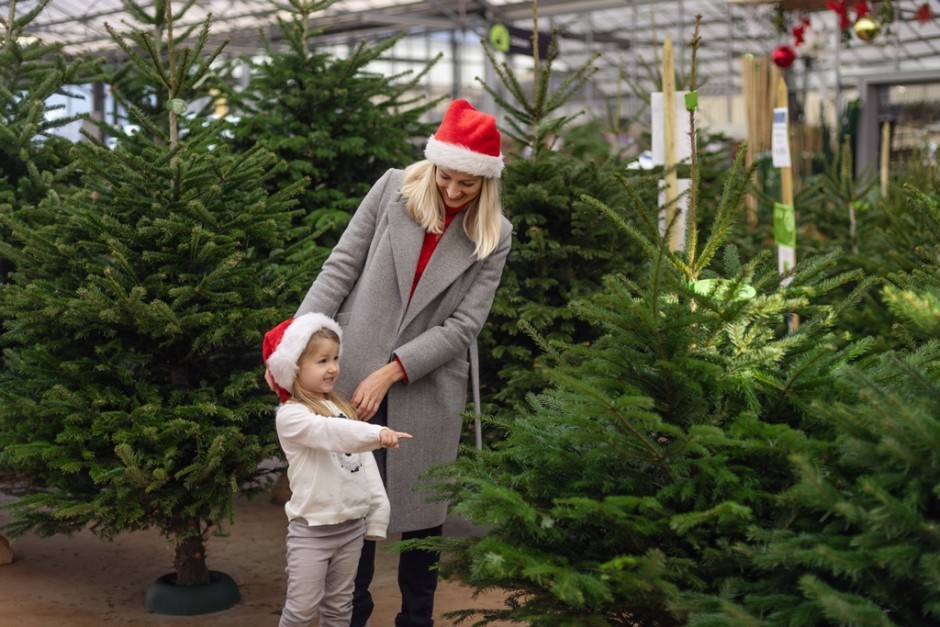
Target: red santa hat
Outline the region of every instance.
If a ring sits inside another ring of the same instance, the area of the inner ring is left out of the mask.
[[[463,99],[457,99],[451,103],[436,133],[430,137],[425,149],[425,157],[435,165],[454,170],[462,173],[490,178],[499,178],[504,165],[501,150],[501,137],[496,127],[496,121],[494,117],[476,110],[469,102]]]
[[[303,353],[311,337],[318,331],[325,328],[333,331],[341,340],[342,334],[340,326],[331,318],[321,313],[308,313],[283,321],[265,334],[263,342],[263,360],[278,386],[277,392],[282,402],[290,398],[290,394],[298,367],[298,360]]]

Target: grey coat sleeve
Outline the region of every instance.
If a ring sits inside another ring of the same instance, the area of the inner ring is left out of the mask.
[[[365,264],[376,229],[377,216],[387,193],[397,193],[397,189],[389,190],[389,183],[396,171],[393,169],[386,172],[373,186],[360,204],[336,245],[333,249],[296,312],[294,317],[311,312],[320,312],[334,319],[342,304],[355,286]]]

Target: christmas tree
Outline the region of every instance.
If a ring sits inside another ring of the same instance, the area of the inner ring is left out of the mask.
[[[235,154],[221,148],[218,125],[190,124],[185,115],[187,103],[200,96],[201,80],[221,48],[206,52],[209,22],[204,22],[192,47],[181,45],[173,36],[171,5],[165,2],[165,45],[141,31],[131,40],[112,34],[137,71],[151,79],[153,88],[165,90],[167,106],[158,121],[126,103],[142,130],[132,141],[120,139],[114,151],[91,139],[74,147],[84,189],[62,201],[54,220],[39,225],[12,217],[6,222],[12,236],[0,243],[0,254],[16,267],[0,298],[7,366],[0,389],[0,443],[4,463],[32,478],[39,490],[10,503],[10,534],[72,532],[86,527],[106,538],[118,533],[155,527],[174,544],[177,586],[208,583],[205,543],[210,534],[231,519],[232,497],[259,475],[258,463],[278,451],[271,416],[273,397],[263,385],[259,350],[262,333],[279,320],[285,305],[281,293],[287,272],[277,257],[295,235],[293,197],[301,191],[302,181],[269,195],[266,185],[282,166],[273,154],[257,146]]]
[[[25,13],[18,13],[18,2],[8,2],[8,14],[0,19],[0,114],[0,216],[14,216],[30,222],[46,223],[54,219],[60,198],[77,179],[69,154],[70,142],[57,135],[56,131],[76,120],[77,116],[61,115],[64,105],[49,104],[54,96],[70,97],[69,87],[91,79],[96,64],[87,60],[68,61],[61,52],[61,45],[45,43],[26,34],[27,28],[50,1],[44,0]],[[4,282],[10,269],[9,261],[0,259],[0,282]],[[0,222],[0,239],[9,240],[7,228]]]
[[[233,80],[226,89],[227,106],[237,118],[232,129],[232,145],[237,151],[261,142],[277,153],[289,166],[267,183],[272,192],[303,178],[311,181],[300,198],[304,221],[316,236],[317,249],[305,244],[292,259],[307,270],[297,284],[305,289],[370,186],[390,167],[402,168],[419,158],[419,149],[433,129],[421,119],[439,100],[424,102],[420,82],[438,59],[430,60],[419,73],[382,74],[368,67],[384,57],[404,34],[376,42],[360,41],[342,58],[316,48],[317,31],[310,26],[312,16],[333,4],[336,0],[295,0],[283,7],[288,17],[278,19],[277,45],[267,42],[264,60],[246,60],[250,79],[243,90]]]
[[[833,392],[837,368],[863,355],[867,342],[852,342],[838,333],[837,322],[868,288],[858,272],[832,275],[833,256],[808,257],[784,283],[766,253],[745,261],[727,240],[733,230],[751,174],[741,163],[743,151],[730,171],[708,228],[697,224],[700,175],[694,151],[686,251],[671,251],[659,229],[658,206],[650,207],[628,179],[620,177],[626,204],[614,208],[588,196],[581,199],[599,210],[646,258],[634,275],[609,274],[601,291],[568,304],[568,315],[591,328],[593,338],[578,343],[548,338],[531,327],[553,364],[544,371],[552,385],[541,394],[531,394],[512,416],[486,419],[492,429],[506,436],[489,450],[468,451],[453,464],[439,469],[441,497],[451,501],[453,511],[488,530],[482,538],[447,538],[404,545],[445,550],[445,570],[479,590],[496,588],[508,591],[506,607],[470,609],[457,615],[540,625],[683,625],[710,611],[709,603],[763,572],[746,550],[757,531],[775,529],[786,520],[791,508],[779,496],[795,482],[789,456],[826,450],[827,442],[816,435],[832,433],[811,410],[814,400]],[[851,296],[827,303],[827,292],[855,283]],[[784,321],[795,311],[803,323],[789,331]]]
[[[784,513],[775,496],[792,482],[786,457],[796,450],[813,449],[813,440],[803,433],[807,405],[831,384],[833,367],[851,359],[860,347],[844,346],[827,332],[838,312],[811,306],[804,295],[848,279],[826,278],[820,268],[825,262],[803,266],[799,284],[779,292],[776,271],[756,261],[742,264],[732,247],[725,252],[721,272],[696,281],[703,294],[691,287],[685,271],[693,269],[646,237],[644,246],[652,258],[648,278],[640,282],[622,276],[611,278],[603,292],[571,308],[599,331],[600,338],[584,345],[545,345],[558,360],[547,374],[556,385],[542,396],[532,396],[513,419],[494,421],[493,426],[508,435],[490,451],[468,454],[443,473],[454,477],[454,484],[441,486],[457,512],[492,530],[483,538],[448,540],[454,572],[475,588],[501,587],[511,592],[509,607],[483,615],[548,624],[681,625],[690,617],[683,600],[705,593],[717,594],[726,583],[756,570],[736,547],[755,527],[774,526]],[[800,310],[804,321],[797,334],[787,336],[780,323],[786,312]],[[729,176],[740,184],[748,178],[738,169]],[[705,255],[713,253],[715,240],[711,240]]]
[[[98,121],[98,130],[102,136],[121,141],[126,146],[133,143],[139,126],[138,119],[145,116],[151,125],[158,127],[167,135],[170,131],[167,113],[168,101],[173,97],[162,83],[159,76],[138,64],[116,62],[104,66],[104,80],[115,101],[110,117]],[[201,24],[193,23],[184,27],[180,25],[195,2],[190,0],[178,3],[173,15],[174,24],[169,24],[170,16],[166,9],[169,0],[143,1],[123,0],[122,7],[126,16],[135,25],[134,29],[122,34],[128,45],[139,51],[152,50],[158,57],[167,60],[170,50],[162,35],[171,27],[175,29],[174,39],[179,42],[192,41],[198,34]],[[209,67],[200,77],[198,92],[186,103],[185,119],[180,122],[189,125],[206,124],[213,110],[214,96],[222,82],[217,69],[224,56],[223,47],[213,53]],[[145,133],[139,139],[145,143],[153,140]],[[112,34],[110,25],[105,25]]]
[[[919,268],[887,275],[882,297],[896,317],[895,331],[903,348],[884,352],[869,362],[849,365],[839,369],[832,394],[819,397],[812,410],[820,423],[835,426],[819,454],[797,453],[793,458],[800,480],[784,497],[794,513],[788,526],[758,535],[766,543],[754,549],[753,558],[763,569],[760,585],[743,585],[740,606],[771,624],[925,626],[940,622],[940,540],[935,532],[940,522],[940,499],[937,494],[936,470],[940,461],[940,282],[940,210],[935,196],[910,186],[904,191],[927,242],[916,249],[921,262]],[[741,612],[725,599],[720,615]]]
[[[543,330],[551,340],[583,341],[593,336],[590,328],[570,313],[567,302],[599,290],[603,276],[615,270],[624,270],[640,258],[618,233],[616,227],[595,208],[581,199],[585,193],[616,205],[625,195],[612,174],[623,166],[617,159],[586,161],[562,149],[557,141],[580,115],[561,113],[570,99],[596,72],[592,58],[557,82],[552,75],[557,39],[553,36],[546,59],[536,61],[534,86],[522,84],[506,63],[497,61],[492,50],[484,43],[487,56],[505,88],[504,93],[489,85],[483,85],[506,115],[502,126],[509,156],[503,176],[503,204],[513,225],[513,244],[489,318],[481,333],[482,367],[481,374],[490,412],[510,412],[515,400],[546,386],[540,348],[525,332],[520,322]]]

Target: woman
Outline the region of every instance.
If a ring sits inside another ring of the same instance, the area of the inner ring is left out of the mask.
[[[361,419],[419,435],[386,460],[383,451],[375,452],[391,503],[390,533],[401,532],[404,539],[441,535],[447,504],[426,502],[429,492],[420,488],[419,476],[432,466],[456,459],[467,395],[468,350],[487,318],[511,244],[511,225],[502,213],[498,183],[503,167],[500,136],[494,119],[461,99],[453,102],[425,149],[425,159],[402,170],[388,170],[367,194],[295,314],[317,311],[335,318],[344,331],[344,377],[337,389],[350,400]],[[437,580],[437,553],[410,550],[400,556],[398,577],[403,606],[395,621],[398,627],[432,626],[433,603]],[[368,589],[374,569],[375,542],[365,543],[357,577],[352,627],[364,626],[373,608]]]

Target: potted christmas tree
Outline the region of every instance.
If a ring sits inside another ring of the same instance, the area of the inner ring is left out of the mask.
[[[47,43],[26,35],[27,28],[50,0],[43,0],[23,15],[18,12],[17,1],[9,2],[6,19],[0,20],[4,30],[0,33],[0,216],[15,217],[28,222],[52,220],[60,199],[76,182],[75,170],[69,151],[71,142],[57,134],[65,127],[77,121],[78,116],[58,115],[64,104],[50,104],[51,99],[72,97],[67,87],[91,80],[96,63],[83,59],[68,62],[61,53],[61,45]],[[0,284],[5,283],[13,269],[10,260],[0,257]],[[5,538],[0,534],[0,563],[9,563],[13,558]],[[9,239],[9,233],[0,219],[0,241]],[[0,477],[7,477],[9,472],[0,467]],[[5,366],[0,355],[0,377]]]
[[[40,489],[9,503],[11,535],[68,533],[86,528],[107,539],[118,533],[155,528],[174,545],[174,572],[156,581],[146,600],[150,610],[171,614],[195,614],[225,609],[240,598],[232,578],[208,568],[206,546],[209,536],[231,521],[233,496],[259,478],[259,463],[278,449],[270,415],[272,398],[263,387],[258,353],[262,332],[281,317],[283,272],[277,256],[294,232],[291,198],[301,191],[303,180],[270,195],[265,184],[281,165],[277,158],[257,145],[238,153],[223,150],[218,137],[222,123],[191,123],[185,114],[222,46],[207,54],[208,20],[190,49],[174,40],[171,2],[165,2],[164,41],[136,32],[130,42],[112,31],[116,42],[167,104],[156,118],[127,105],[142,131],[131,137],[119,137],[115,150],[91,139],[74,146],[84,188],[64,200],[49,220],[28,222],[14,216],[4,220],[11,237],[0,243],[0,253],[14,268],[0,298],[6,359],[0,406],[0,440],[4,463],[31,478]]]

